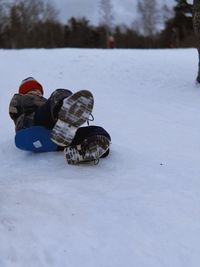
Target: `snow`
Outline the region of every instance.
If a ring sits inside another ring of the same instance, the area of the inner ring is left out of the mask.
[[[0,174],[0,267],[114,267],[134,266],[141,267],[197,267],[200,262],[200,137],[200,90],[195,84],[197,64],[197,54],[195,49],[154,50],[123,50],[57,49],[50,50],[40,49],[28,50],[0,50],[0,70],[1,76],[0,119],[1,123],[0,154],[1,167]],[[95,100],[94,113],[94,124],[103,126],[112,136],[111,154],[106,158],[101,160],[98,165],[71,166],[66,164],[62,152],[34,154],[18,150],[14,145],[14,125],[8,114],[9,101],[23,78],[32,76],[42,83],[47,97],[57,88],[67,88],[73,90],[88,89],[93,92]]]

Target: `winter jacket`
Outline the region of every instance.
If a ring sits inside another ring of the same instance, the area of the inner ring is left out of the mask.
[[[34,114],[38,107],[39,107],[46,103],[47,99],[41,96],[35,95],[25,94],[23,95],[19,94],[15,94],[11,100],[9,107],[9,114],[12,120],[14,121],[15,125],[15,130],[18,131],[23,128],[27,128],[33,126],[34,124]]]
[[[15,124],[15,128],[16,132],[24,128],[28,128],[34,125],[34,115],[38,108],[45,104],[47,104],[49,108],[45,110],[48,113],[49,121],[55,121],[57,119],[57,115],[59,111],[63,101],[63,99],[69,97],[72,93],[70,90],[66,89],[56,89],[51,95],[49,99],[48,100],[45,98],[41,96],[28,94],[15,94],[11,100],[9,108],[9,114]],[[42,120],[43,115],[41,114],[40,115]],[[49,123],[52,124],[51,122]]]

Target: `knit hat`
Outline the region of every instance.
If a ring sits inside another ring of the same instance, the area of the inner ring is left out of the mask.
[[[43,96],[43,89],[42,85],[38,82],[32,77],[29,77],[23,80],[22,81],[19,87],[19,93],[21,94],[25,94],[30,91],[36,90],[40,90]]]

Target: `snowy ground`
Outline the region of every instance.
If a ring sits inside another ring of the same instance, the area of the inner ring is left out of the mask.
[[[37,50],[0,50],[0,119],[1,123],[0,140],[0,267],[175,267],[197,267],[200,263],[200,88],[196,87],[194,80],[196,75],[197,55],[195,49],[175,50],[85,50],[76,49]],[[14,125],[8,115],[9,100],[16,91],[21,80],[32,75],[43,84],[47,98],[55,88],[68,88],[73,90],[88,89],[93,92],[95,99],[94,115],[95,119],[94,124],[104,126],[112,136],[112,147],[110,156],[100,161],[99,165],[70,166],[65,163],[62,152],[39,154],[33,154],[17,150],[14,145]]]

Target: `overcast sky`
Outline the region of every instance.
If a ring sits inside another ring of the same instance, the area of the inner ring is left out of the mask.
[[[99,2],[101,0],[52,0],[54,4],[57,8],[59,12],[60,16],[60,18],[64,23],[68,21],[67,20],[73,16],[78,17],[82,17],[84,16],[90,20],[91,24],[98,24],[99,20],[99,12],[98,8]],[[112,0],[113,10],[115,22],[115,24],[124,24],[129,25],[133,22],[136,17],[137,12],[136,10],[137,0]],[[170,7],[174,6],[175,2],[175,0],[157,0],[160,5],[165,4],[166,4]],[[189,0],[190,3],[193,0]]]

